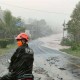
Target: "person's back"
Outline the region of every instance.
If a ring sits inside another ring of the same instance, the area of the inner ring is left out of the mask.
[[[32,48],[31,50],[28,46],[28,44],[23,44],[25,45],[20,46],[16,51],[11,58],[11,62],[9,67],[9,71],[11,71],[17,74],[17,75],[26,74],[32,74],[33,64],[34,59],[34,55],[32,54],[34,54]]]

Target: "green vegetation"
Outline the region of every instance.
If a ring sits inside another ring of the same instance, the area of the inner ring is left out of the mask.
[[[24,29],[22,23],[23,25],[23,20],[22,22],[21,18],[12,16],[11,12],[7,10],[4,10],[6,11],[2,11],[4,12],[3,16],[3,20],[0,21],[1,25],[0,26],[1,30],[0,28],[0,38],[14,38],[14,36],[15,36],[21,32],[23,31],[24,33],[25,29],[25,27]]]
[[[75,56],[80,57],[80,47],[79,47],[75,50],[70,49],[72,48],[66,49],[62,49],[59,51],[65,52],[71,55]]]
[[[61,42],[61,45],[65,46],[63,45],[70,46],[71,46],[72,43],[71,42],[68,38],[63,38]]]
[[[66,27],[65,25],[65,31],[66,29],[68,33],[68,37],[67,37],[70,42],[71,40],[71,45],[69,42],[69,44],[72,48],[75,47],[75,50],[77,45],[78,46],[80,46],[80,1],[76,6],[74,10],[73,11],[72,16],[71,14],[71,18],[68,22]],[[76,46],[74,45],[76,44]],[[64,44],[64,41],[63,42]],[[67,40],[67,42],[68,42],[68,41]],[[68,46],[68,43],[67,44]]]
[[[68,24],[67,29],[69,36],[68,36],[71,41],[76,43],[77,46],[80,45],[80,1],[76,6],[76,7],[73,12],[71,16],[71,20],[68,21],[67,26]]]
[[[71,48],[67,49],[62,49],[61,51],[68,53],[72,55],[80,57],[80,1],[76,6],[74,10],[73,11],[72,16],[71,14],[71,19],[68,21],[67,26],[63,26],[65,27],[65,31],[66,29],[68,33],[68,37],[67,38],[63,38],[61,43],[62,45],[71,46]]]
[[[6,45],[13,44],[14,43],[14,39],[8,38],[10,39],[5,38],[7,39],[0,39],[0,47],[2,48],[6,48],[8,46]]]
[[[7,53],[11,51],[11,49],[13,49],[17,47],[14,43],[13,45],[7,45],[7,47],[5,48],[0,48],[0,55]]]
[[[3,13],[3,17],[2,15],[3,19],[0,19],[0,47],[2,48],[6,48],[7,46],[8,45],[14,43],[14,37],[21,32],[24,32],[25,30],[25,28],[23,26],[23,20],[22,22],[21,18],[18,17],[14,17],[9,10],[4,10]]]

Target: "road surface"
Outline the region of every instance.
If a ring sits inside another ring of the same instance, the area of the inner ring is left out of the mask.
[[[80,59],[66,54],[62,52],[58,51],[54,49],[49,49],[51,48],[45,47],[43,46],[44,42],[43,42],[38,39],[38,40],[33,41],[29,43],[30,47],[34,50],[34,60],[35,58],[34,63],[34,67],[33,72],[35,79],[36,80],[80,80],[80,68],[79,63],[80,65]],[[0,56],[0,76],[1,76],[7,73],[8,72],[7,70],[8,62],[7,64],[7,59],[9,59],[14,51],[16,50],[14,49],[13,48],[10,52],[4,55]]]

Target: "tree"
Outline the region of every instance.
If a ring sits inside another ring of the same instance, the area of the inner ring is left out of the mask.
[[[4,10],[4,21],[7,27],[10,27],[12,20],[12,15],[10,11],[6,10],[5,12]]]
[[[0,19],[0,38],[15,38],[13,37],[23,31],[25,31],[25,28],[21,27],[23,26],[23,22],[21,18],[12,16],[11,12],[9,10],[5,10],[4,12],[3,10],[3,20]],[[17,24],[18,24],[18,25],[17,26]],[[1,36],[2,35],[4,36]]]
[[[77,44],[78,46],[80,43],[80,1],[76,6],[76,7],[73,11],[72,15],[71,16],[71,20],[69,20],[67,24],[68,26],[67,30],[69,35],[70,35],[71,40]]]
[[[26,29],[30,30],[31,35],[32,39],[35,39],[40,37],[47,36],[53,33],[53,32],[50,27],[49,27],[44,19],[38,20],[31,20],[30,18],[31,22],[30,20],[31,23],[26,25]]]

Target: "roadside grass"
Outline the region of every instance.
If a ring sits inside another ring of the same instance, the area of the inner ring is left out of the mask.
[[[6,53],[10,52],[10,50],[16,48],[17,47],[16,44],[11,44],[13,45],[9,45],[5,48],[0,48],[0,55],[2,55]]]
[[[80,46],[78,49],[74,50],[70,49],[72,48],[64,49],[60,49],[60,51],[65,52],[71,55],[75,56],[80,57]]]

